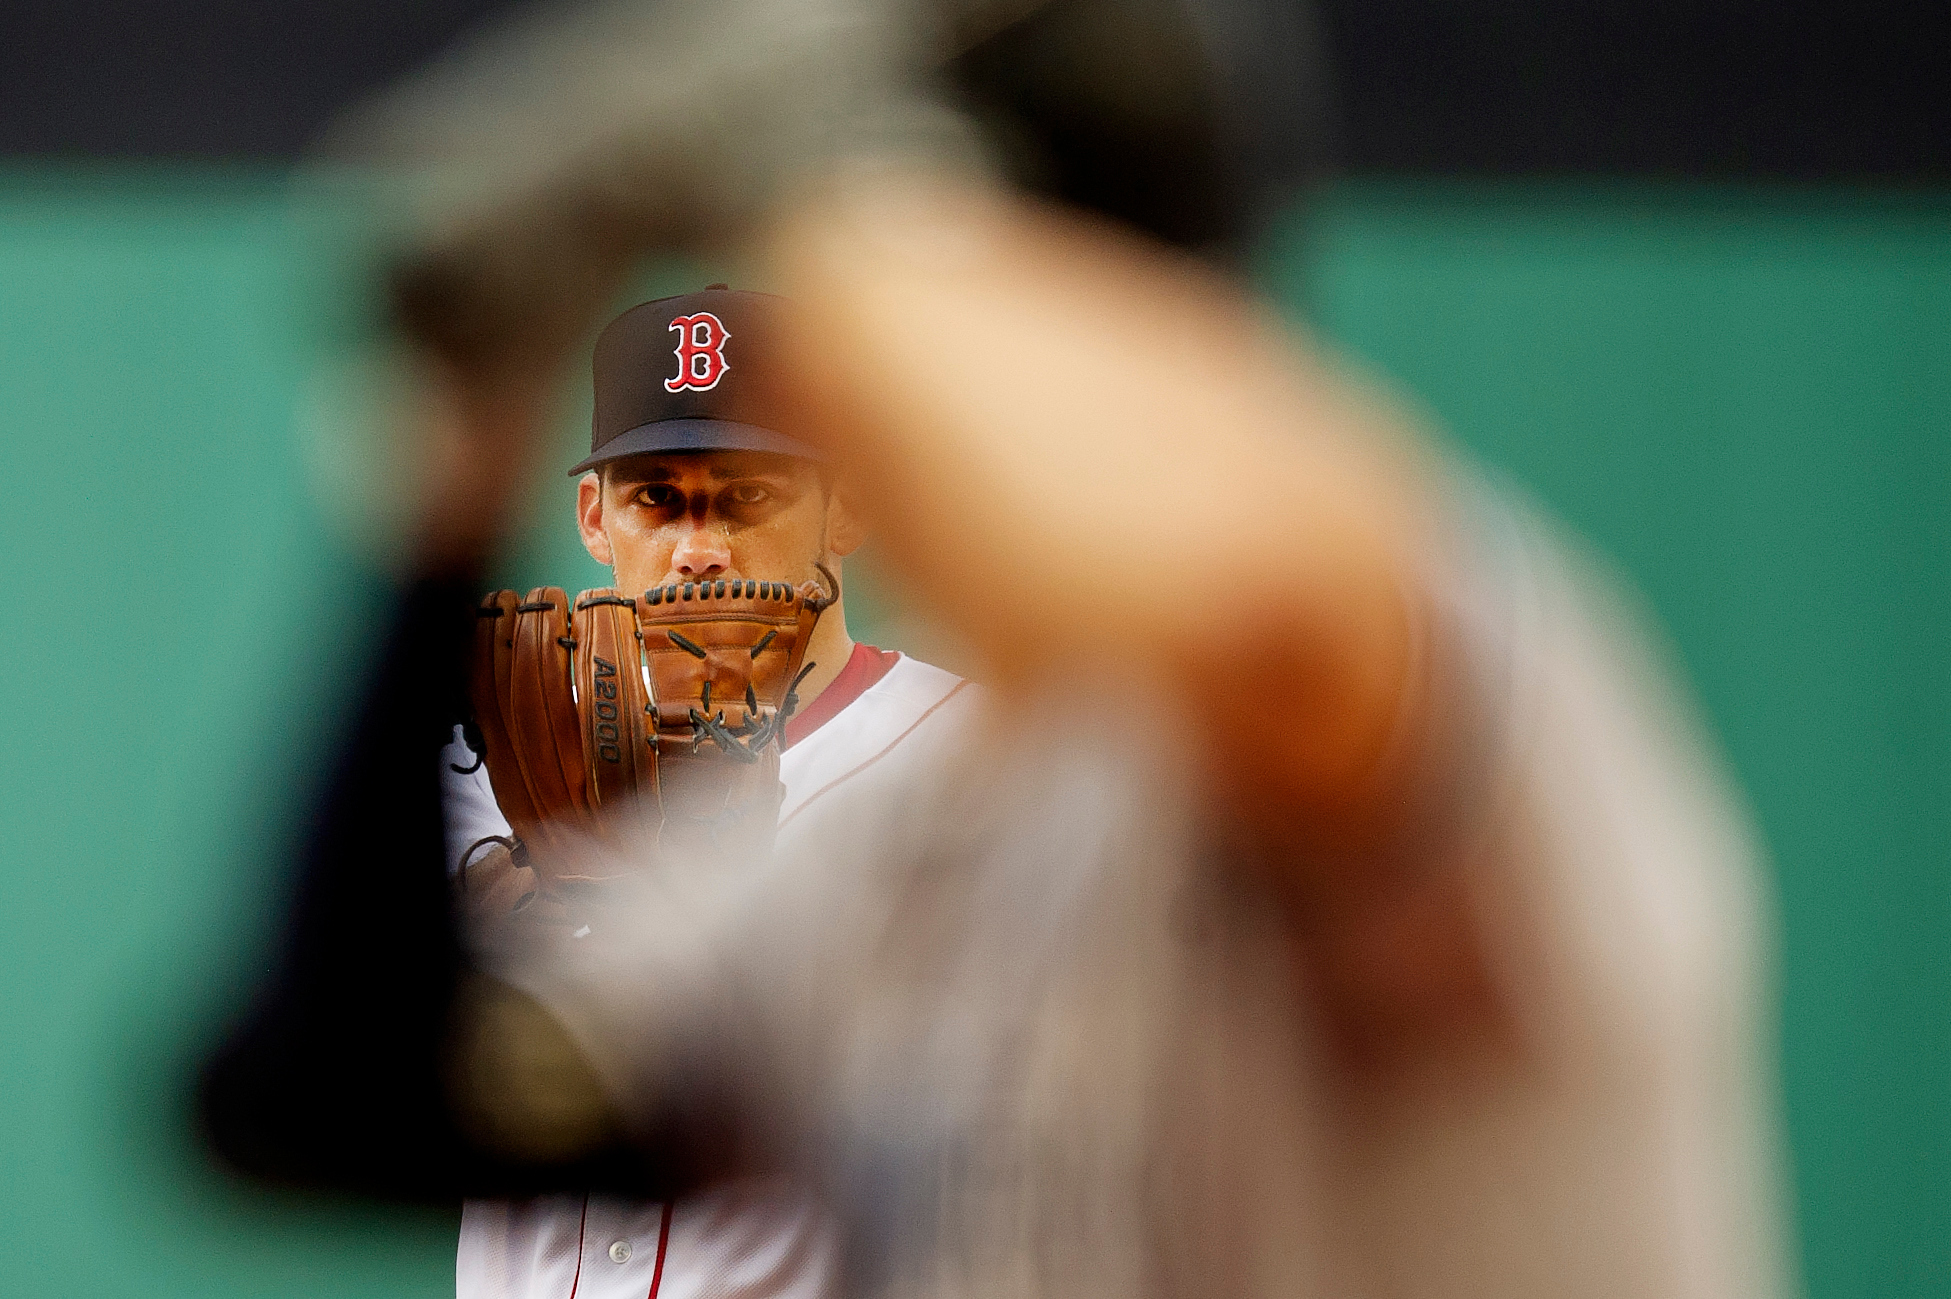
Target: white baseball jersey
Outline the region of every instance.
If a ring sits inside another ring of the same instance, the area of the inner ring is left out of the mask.
[[[834,1292],[837,1243],[832,1222],[815,1197],[783,1180],[718,1186],[668,1205],[585,1195],[555,1196],[523,1201],[469,1201],[464,1208],[457,1260],[457,1299],[823,1299]],[[839,677],[790,726],[779,770],[785,789],[780,832],[782,845],[814,830],[843,800],[832,796],[872,774],[876,781],[957,745],[971,715],[974,691],[949,673],[903,656],[860,645]],[[486,835],[508,834],[483,768],[460,775],[474,758],[458,740],[443,754],[450,870],[468,846]]]

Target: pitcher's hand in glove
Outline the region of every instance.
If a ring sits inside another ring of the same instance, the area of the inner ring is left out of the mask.
[[[660,852],[734,854],[762,851],[769,845],[781,795],[777,765],[784,726],[798,703],[792,689],[813,665],[802,661],[818,618],[838,594],[837,584],[824,570],[830,587],[742,579],[664,585],[632,598],[605,587],[582,592],[572,602],[561,588],[492,592],[480,604],[471,692],[478,737],[496,798],[544,898],[559,898],[564,886],[614,875],[624,854]]]

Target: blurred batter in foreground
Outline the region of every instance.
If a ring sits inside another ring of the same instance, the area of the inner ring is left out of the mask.
[[[459,675],[475,574],[555,367],[630,255],[686,235],[665,190],[695,195],[781,304],[781,325],[753,371],[847,491],[831,554],[868,528],[912,600],[974,648],[988,691],[959,738],[821,789],[802,830],[734,871],[646,852],[610,855],[622,879],[591,932],[518,923],[464,948],[447,917],[437,838],[400,867],[404,902],[378,923],[352,904],[339,828],[379,801],[424,827],[441,724],[385,671],[347,768],[419,744],[425,782],[409,798],[348,779],[324,820],[290,973],[212,1075],[209,1113],[232,1159],[284,1177],[428,1194],[605,1189],[650,1196],[782,1176],[831,1210],[842,1294],[1768,1296],[1782,1287],[1755,1008],[1759,910],[1749,841],[1704,742],[1598,580],[1523,509],[1449,465],[1224,274],[1133,230],[1025,197],[952,148],[861,126],[861,113],[779,115],[753,73],[747,96],[687,125],[742,124],[723,156],[794,161],[708,184],[644,162],[655,131],[610,154],[568,151],[543,181],[438,229],[401,301],[440,403],[417,585],[406,600],[395,675]],[[414,1014],[348,1013],[335,997],[373,974],[417,991]],[[874,105],[900,107],[912,84],[894,76]],[[410,951],[452,959],[415,975]]]

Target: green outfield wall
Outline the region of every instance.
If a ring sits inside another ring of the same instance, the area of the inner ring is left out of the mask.
[[[347,192],[292,202],[276,178],[234,172],[0,171],[0,550],[10,582],[0,664],[0,1295],[429,1296],[451,1293],[455,1213],[411,1213],[263,1195],[205,1167],[183,1126],[183,1071],[271,948],[293,797],[313,780],[372,632],[377,590],[355,534],[387,508],[353,470],[382,434],[347,435],[362,385],[343,362],[362,317],[357,267],[371,213]],[[1951,1296],[1951,197],[1642,188],[1403,185],[1346,187],[1287,232],[1265,261],[1269,290],[1410,397],[1446,435],[1545,501],[1631,576],[1658,612],[1745,787],[1770,850],[1780,921],[1781,1092],[1793,1165],[1795,1225],[1808,1294],[1820,1298]],[[553,476],[535,488],[530,533],[506,562],[512,574],[574,586],[599,579],[569,533],[570,482]],[[866,610],[866,635],[901,640],[901,613],[884,602]],[[575,399],[565,399],[565,447],[574,441]]]

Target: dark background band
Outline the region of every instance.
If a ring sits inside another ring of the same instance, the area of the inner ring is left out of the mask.
[[[1330,110],[1342,168],[1353,173],[1628,174],[1704,178],[1921,181],[1951,179],[1951,16],[1923,0],[1390,0],[1319,0],[1314,11],[1331,72]],[[482,21],[511,8],[507,0],[301,0],[274,6],[239,0],[18,0],[0,8],[0,156],[142,157],[274,161],[292,158],[340,108],[416,66]]]

